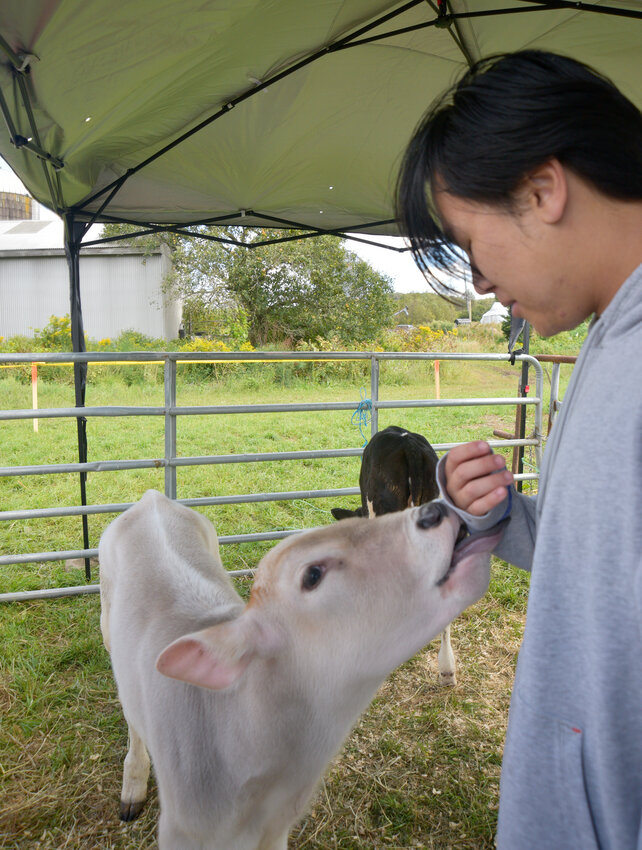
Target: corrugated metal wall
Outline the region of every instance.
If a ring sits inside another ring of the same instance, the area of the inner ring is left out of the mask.
[[[181,316],[180,304],[165,300],[162,289],[162,281],[169,269],[169,259],[159,252],[146,257],[134,249],[82,250],[80,261],[81,295],[85,333],[95,340],[117,337],[123,330],[133,329],[153,337],[169,339],[177,337]],[[35,329],[44,328],[52,315],[61,316],[70,313],[68,270],[64,251],[56,250],[34,251],[0,251],[0,336],[8,337],[19,334],[32,336]]]

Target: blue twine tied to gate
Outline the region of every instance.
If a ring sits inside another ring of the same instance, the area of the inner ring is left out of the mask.
[[[363,439],[364,439],[363,446],[367,445],[368,439],[364,434],[362,428],[367,426],[371,418],[372,405],[372,401],[365,396],[365,392],[362,388],[360,391],[361,396],[361,400],[351,418],[351,422],[357,425]]]

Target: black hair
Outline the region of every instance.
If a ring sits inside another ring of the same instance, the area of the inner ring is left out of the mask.
[[[439,270],[464,276],[468,267],[463,253],[450,243],[442,230],[431,196],[438,179],[439,188],[464,199],[513,210],[516,192],[528,172],[554,157],[605,195],[620,200],[642,200],[642,113],[608,79],[575,59],[542,51],[528,50],[481,59],[430,106],[410,141],[403,160],[397,184],[397,214],[403,234],[407,237],[416,262],[435,291],[455,293],[453,289],[440,281]]]

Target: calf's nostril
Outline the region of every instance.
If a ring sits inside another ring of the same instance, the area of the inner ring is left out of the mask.
[[[417,527],[424,529],[428,529],[437,526],[441,521],[445,515],[445,508],[439,502],[430,502],[420,507],[417,520]]]

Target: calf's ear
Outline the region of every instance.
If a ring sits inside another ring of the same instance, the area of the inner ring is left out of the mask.
[[[252,613],[247,611],[236,618],[178,638],[161,652],[156,661],[156,669],[163,675],[198,686],[214,690],[221,690],[227,688],[239,679],[253,659],[261,655],[275,654],[279,646],[278,636],[260,623]]]
[[[351,510],[338,508],[334,508],[330,510],[332,515],[336,520],[340,520],[348,518],[361,517],[363,516],[363,510],[359,508],[355,510]]]

